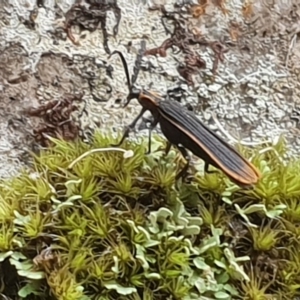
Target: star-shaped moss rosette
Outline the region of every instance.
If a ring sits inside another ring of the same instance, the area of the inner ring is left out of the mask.
[[[266,145],[253,150],[242,148],[238,149],[259,168],[264,176],[253,189],[242,189],[234,184],[221,172],[204,175],[201,160],[196,160],[193,168],[189,169],[191,182],[175,181],[175,175],[183,162],[177,150],[170,151],[168,155],[164,155],[165,140],[153,135],[152,154],[146,155],[148,139],[142,139],[137,142],[127,140],[121,148],[110,147],[117,139],[110,133],[96,133],[90,143],[64,141],[52,139],[53,147],[42,150],[39,155],[33,155],[32,168],[25,170],[15,177],[0,182],[0,245],[1,295],[6,299],[57,299],[62,300],[117,299],[292,299],[300,295],[300,248],[299,243],[300,203],[299,159],[285,161],[285,143],[282,139],[275,145]]]

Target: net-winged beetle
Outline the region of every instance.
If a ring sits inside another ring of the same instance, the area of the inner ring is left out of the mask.
[[[137,89],[134,85],[138,75],[146,42],[142,41],[140,50],[135,64],[134,71],[131,82],[126,61],[123,55],[120,51],[114,51],[110,56],[117,54],[120,56],[125,70],[129,92],[126,103],[124,107],[128,105],[132,99],[137,99],[142,108],[139,114],[127,128],[120,142],[116,146],[120,146],[139,120],[148,109],[150,111],[154,119],[149,130],[149,143],[148,152],[151,152],[151,131],[159,124],[162,132],[168,141],[166,153],[169,152],[171,145],[176,146],[180,151],[187,161],[183,169],[177,174],[176,179],[185,175],[189,167],[190,159],[186,149],[190,150],[194,155],[204,160],[206,173],[211,173],[214,171],[209,171],[209,164],[218,169],[222,170],[232,181],[241,186],[250,186],[257,183],[261,176],[260,172],[253,164],[248,161],[224,140],[206,126],[197,118],[195,114],[182,107],[178,102],[163,99],[153,92],[142,89]]]

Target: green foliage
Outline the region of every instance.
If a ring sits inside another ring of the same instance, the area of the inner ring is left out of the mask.
[[[276,145],[253,150],[239,148],[246,157],[252,157],[252,161],[264,175],[259,183],[251,189],[243,189],[235,185],[221,172],[204,175],[200,160],[190,171],[191,182],[175,181],[175,176],[182,164],[182,159],[178,151],[172,150],[165,156],[163,139],[153,135],[152,153],[146,156],[147,138],[140,143],[126,141],[121,149],[108,146],[116,141],[112,135],[96,133],[90,144],[79,141],[72,143],[54,139],[54,146],[33,157],[33,165],[18,176],[0,183],[0,296],[5,299],[109,300],[192,299],[246,299],[250,300],[273,299],[295,299],[300,296],[300,179],[300,159],[285,163],[283,158],[287,149],[283,139]]]

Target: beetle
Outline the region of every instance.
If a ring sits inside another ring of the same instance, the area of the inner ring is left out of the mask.
[[[149,129],[149,136],[148,153],[151,153],[151,131],[159,124],[162,132],[168,141],[166,149],[166,154],[168,153],[172,145],[178,148],[186,160],[186,163],[182,170],[176,175],[176,179],[178,179],[186,174],[190,163],[190,157],[186,149],[190,151],[196,156],[204,160],[205,163],[204,170],[207,174],[216,172],[209,170],[209,164],[221,170],[234,182],[240,186],[251,186],[257,183],[261,176],[260,172],[253,164],[248,161],[222,138],[202,123],[194,113],[184,108],[177,102],[170,100],[164,99],[154,92],[143,89],[138,89],[134,86],[139,70],[143,53],[145,49],[145,42],[142,41],[140,50],[135,64],[134,71],[131,82],[130,81],[129,73],[127,64],[122,52],[115,50],[109,57],[117,53],[121,59],[125,72],[129,91],[124,108],[128,105],[132,99],[137,99],[142,108],[138,115],[126,129],[119,143],[112,146],[120,146],[146,111],[150,111],[153,117],[153,121]]]

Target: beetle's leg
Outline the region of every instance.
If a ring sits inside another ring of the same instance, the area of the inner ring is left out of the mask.
[[[172,146],[172,145],[168,140],[167,143],[165,151],[165,155],[167,156]]]
[[[147,110],[143,108],[140,112],[139,114],[133,121],[130,125],[128,125],[119,143],[115,144],[111,144],[112,147],[118,147],[124,142],[125,138],[127,138],[129,134],[129,133],[135,126],[138,121],[142,116],[145,112]]]
[[[182,154],[184,158],[185,158],[187,162],[186,164],[181,171],[177,174],[175,178],[176,180],[180,178],[180,177],[184,177],[186,174],[189,167],[191,158],[190,157],[187,151],[184,147],[177,145],[177,146],[179,150]]]
[[[150,127],[149,129],[148,142],[148,149],[145,153],[145,155],[149,155],[151,152],[151,135],[153,128]]]
[[[157,126],[159,118],[157,117],[158,118],[154,119],[150,126],[149,130],[148,143],[148,150],[145,154],[147,155],[151,153],[151,136],[153,129]]]
[[[209,163],[205,162],[204,169],[205,173],[209,174],[218,173],[217,171],[213,171],[209,170]]]

